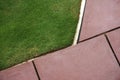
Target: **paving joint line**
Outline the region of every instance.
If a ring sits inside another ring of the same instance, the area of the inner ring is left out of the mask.
[[[79,43],[84,42],[88,40],[92,39],[101,35],[103,35],[110,32],[115,30],[120,29],[120,25],[119,27],[106,31],[102,33],[98,34],[94,36],[83,40],[78,42]]]
[[[105,33],[104,35],[111,49],[116,60],[120,68],[120,63],[117,57],[117,55],[116,55],[114,50],[111,44],[107,35]]]
[[[36,74],[38,78],[38,80],[42,80],[40,78],[40,76],[38,72],[35,64],[34,61],[32,61],[34,69],[35,69]]]

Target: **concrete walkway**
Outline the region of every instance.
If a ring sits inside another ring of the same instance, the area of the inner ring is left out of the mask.
[[[120,0],[87,0],[84,16],[83,21],[82,28],[80,33],[80,37],[76,46],[72,46],[65,49],[54,52],[44,56],[39,57],[32,61],[16,66],[13,67],[2,71],[0,71],[0,80],[120,80]]]

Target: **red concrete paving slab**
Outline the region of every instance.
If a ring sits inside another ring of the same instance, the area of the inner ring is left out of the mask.
[[[30,62],[28,63],[22,64],[22,65],[10,68],[6,70],[1,71],[0,74],[0,80],[38,80],[36,74],[36,73],[32,64],[32,62]]]
[[[115,58],[114,57],[112,52],[104,36],[100,36],[100,37],[95,38],[79,44],[76,46],[70,47],[66,49],[49,54],[36,59],[35,61],[34,61],[37,68],[39,74],[41,78],[41,80],[120,80],[120,69],[118,64]]]
[[[120,0],[87,0],[87,2],[84,16],[82,28],[79,41],[81,41],[89,38],[99,34],[107,31],[117,27],[120,26]]]
[[[120,62],[120,29],[118,29],[116,30],[111,32],[107,34],[108,37],[113,48]]]

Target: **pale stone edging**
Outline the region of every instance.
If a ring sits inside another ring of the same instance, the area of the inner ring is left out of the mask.
[[[77,25],[76,32],[74,38],[73,44],[71,45],[76,45],[78,40],[80,31],[82,24],[83,17],[85,9],[86,1],[88,0],[82,0],[81,5],[80,11],[79,20]]]

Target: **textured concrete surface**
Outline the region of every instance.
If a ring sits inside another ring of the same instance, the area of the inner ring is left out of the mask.
[[[22,64],[22,65],[10,68],[6,70],[1,71],[0,74],[0,80],[38,80],[37,76],[32,63],[30,62],[28,63]]]
[[[83,21],[82,30],[81,32],[79,41],[84,40],[99,34],[107,31],[120,26],[120,0],[87,0],[87,2],[85,12]]]
[[[112,46],[120,62],[120,29],[116,29],[118,30],[115,30],[109,33],[107,33],[107,35]]]
[[[104,36],[100,36],[85,42],[81,43],[76,46],[68,48],[64,50],[58,51],[54,53],[50,54],[47,55],[39,58],[34,61],[36,65],[38,71],[41,78],[41,80],[120,80],[120,69],[118,64],[117,63],[116,59],[115,59],[111,50]]]

